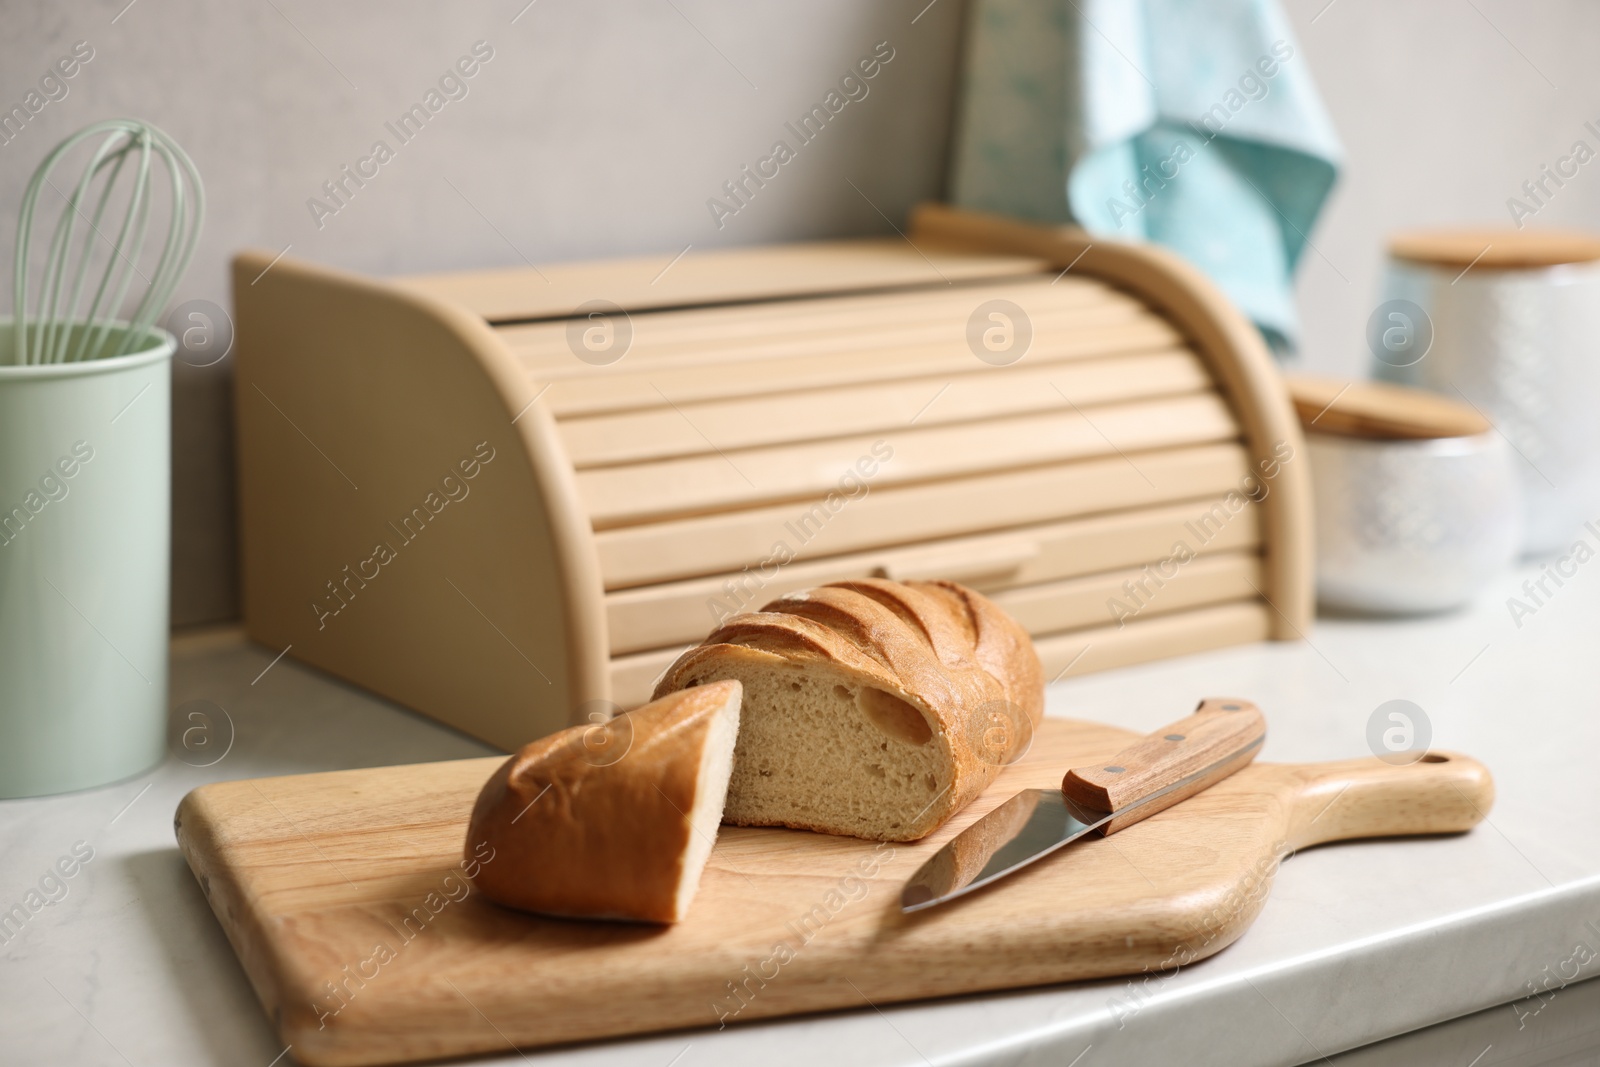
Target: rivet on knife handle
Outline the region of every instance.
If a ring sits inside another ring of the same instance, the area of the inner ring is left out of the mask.
[[[1215,698],[1202,701],[1191,715],[1140,739],[1104,763],[1074,768],[1063,778],[1062,789],[1070,803],[1095,812],[1122,812],[1099,828],[1103,834],[1112,834],[1161,811],[1227,777],[1255,758],[1265,737],[1265,718],[1254,704],[1241,699]],[[1209,767],[1209,772],[1184,781]]]

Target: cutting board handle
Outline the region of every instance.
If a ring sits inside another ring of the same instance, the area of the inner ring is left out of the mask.
[[[1494,801],[1494,784],[1486,766],[1461,753],[1429,752],[1415,762],[1398,765],[1372,757],[1307,766],[1290,814],[1287,846],[1290,851],[1325,842],[1363,838],[1467,831],[1485,818]]]

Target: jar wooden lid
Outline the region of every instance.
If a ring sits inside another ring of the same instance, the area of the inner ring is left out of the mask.
[[[1383,440],[1428,439],[1474,436],[1492,430],[1492,424],[1472,406],[1429,391],[1380,382],[1293,376],[1285,380],[1300,423],[1305,432]]]
[[[1390,236],[1388,247],[1390,256],[1401,261],[1463,270],[1469,267],[1496,270],[1535,269],[1600,260],[1600,235],[1571,231],[1532,229],[1451,229],[1404,230]]]

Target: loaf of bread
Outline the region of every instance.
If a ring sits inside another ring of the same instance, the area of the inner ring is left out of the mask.
[[[698,886],[720,824],[740,719],[740,683],[728,680],[673,694],[597,726],[576,726],[530,743],[507,760],[484,786],[474,808],[465,847],[469,858],[487,842],[495,859],[480,864],[473,884],[493,901],[516,909],[559,916],[673,922],[682,919]]]
[[[744,686],[741,726],[723,821],[739,825],[789,827],[889,841],[913,841],[931,832],[980,793],[1004,766],[1024,753],[1043,714],[1043,678],[1038,659],[1027,632],[986,597],[953,582],[841,581],[779,598],[757,612],[737,615],[671,665],[656,689],[656,697],[732,678]]]

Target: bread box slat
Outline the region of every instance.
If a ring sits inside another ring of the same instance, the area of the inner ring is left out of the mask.
[[[752,305],[724,305],[708,309],[649,311],[631,324],[639,355],[655,367],[719,357],[749,359],[832,351],[846,347],[877,348],[944,340],[951,329],[962,330],[977,303],[1001,297],[1019,302],[1032,317],[1074,323],[1126,321],[1149,313],[1139,301],[1091,281],[1027,272],[996,281],[954,283],[936,288],[858,294],[845,297],[792,299]],[[603,368],[574,366],[565,320],[496,325],[512,351],[536,373],[604,373]]]
[[[692,256],[677,253],[521,268],[460,271],[393,279],[393,287],[434,300],[443,300],[491,324],[566,317],[587,301],[602,297],[630,310],[751,304],[756,302],[928,288],[932,282],[949,285],[1045,269],[1050,259],[1025,253],[924,250],[910,255],[904,242],[896,237],[747,248]]]
[[[664,395],[676,403],[771,394],[775,392],[884,381],[937,374],[957,374],[971,371],[972,352],[964,340],[947,338],[943,344],[912,344],[871,350],[871,359],[863,359],[859,350],[764,359],[737,377],[726,374],[727,360],[700,360],[695,364],[601,375],[575,372],[563,377],[547,376],[545,402],[557,418],[659,406]],[[1119,323],[1065,331],[1029,351],[1033,360],[1041,363],[1093,358],[1125,352],[1153,351],[1182,342],[1171,326],[1148,314]]]
[[[1188,541],[1200,552],[1261,549],[1258,509],[1253,504],[1232,515],[1222,496],[1155,508],[1126,511],[1057,523],[1018,527],[994,533],[793,562],[779,569],[746,568],[692,579],[636,586],[606,593],[607,622],[613,655],[690,644],[731,613],[756,609],[773,597],[831,580],[871,577],[911,580],[947,577],[986,592],[1126,568],[1167,556],[1178,541]]]
[[[1047,678],[1053,680],[1251,642],[1282,636],[1282,621],[1271,607],[1259,599],[1226,603],[1189,611],[1136,620],[1121,627],[1109,626],[1038,637],[1035,642]]]
[[[724,614],[806,585],[852,576],[955,577],[993,594],[1031,628],[1050,672],[1102,669],[1239,641],[1299,636],[1310,610],[1305,478],[1293,413],[1258,336],[1200,275],[1155,248],[1087,241],[1079,234],[929,207],[919,210],[909,240],[840,242],[381,281],[251,252],[236,259],[236,390],[245,616],[254,638],[507,748],[609,707],[645,699],[657,673]],[[968,335],[978,305],[999,298],[1023,307],[1034,333],[1025,357],[1005,367],[978,359]],[[623,306],[631,343],[620,360],[580,359],[571,342],[593,300]],[[1179,541],[1194,551],[1131,616],[1113,607],[1120,591],[1162,572]]]
[[[1239,430],[1225,403],[1214,392],[1081,409],[1062,403],[1060,410],[949,426],[918,426],[832,440],[732,451],[717,449],[713,454],[579,471],[578,490],[596,530],[682,516],[724,512],[778,502],[822,499],[837,488],[842,476],[877,448],[885,455],[871,481],[877,487],[961,478],[1067,460],[1121,454],[1137,474],[1137,462],[1128,454],[1235,439]]]
[[[1259,553],[1250,551],[1209,554],[1197,557],[1163,578],[1143,566],[1056,582],[994,590],[992,598],[1034,634],[1046,635],[1089,628],[1106,621],[1108,604],[1121,605],[1115,617],[1124,625],[1131,619],[1149,618],[1209,605],[1257,598],[1261,579]]]
[[[928,427],[1080,406],[1085,407],[1210,390],[1212,381],[1196,357],[1184,349],[1170,349],[1060,365],[1047,364],[999,377],[975,374],[907,378],[890,382],[800,390],[789,389],[731,400],[662,403],[656,407],[615,414],[559,419],[557,428],[576,469],[760,447],[913,426]]]
[[[619,588],[757,565],[774,556],[804,559],[1006,528],[1021,524],[1155,505],[1235,490],[1250,473],[1251,459],[1239,444],[1218,444],[1140,454],[1136,468],[1117,455],[1035,468],[977,475],[929,484],[872,489],[863,495],[785,504],[599,531],[594,536],[607,588]]]
[[[1274,635],[1274,612],[1258,598],[1252,601],[1236,600],[1171,614],[1157,612],[1122,625],[1098,626],[1035,636],[1035,643],[1047,681],[1265,639]],[[632,707],[649,699],[658,679],[686,646],[618,657],[612,661],[610,680],[616,702]]]
[[[1039,637],[1066,632],[1093,630],[1107,623],[1106,603],[1115,601],[1126,606],[1127,614],[1117,619],[1116,629],[1123,629],[1132,620],[1144,620],[1224,603],[1256,599],[1261,580],[1260,554],[1251,546],[1245,550],[1215,552],[1200,556],[1169,576],[1154,575],[1139,566],[1054,582],[990,588],[987,594]],[[627,665],[655,664],[657,674],[694,642],[698,634],[637,655],[615,655],[614,664]],[[701,613],[709,617],[723,605],[701,605]]]

